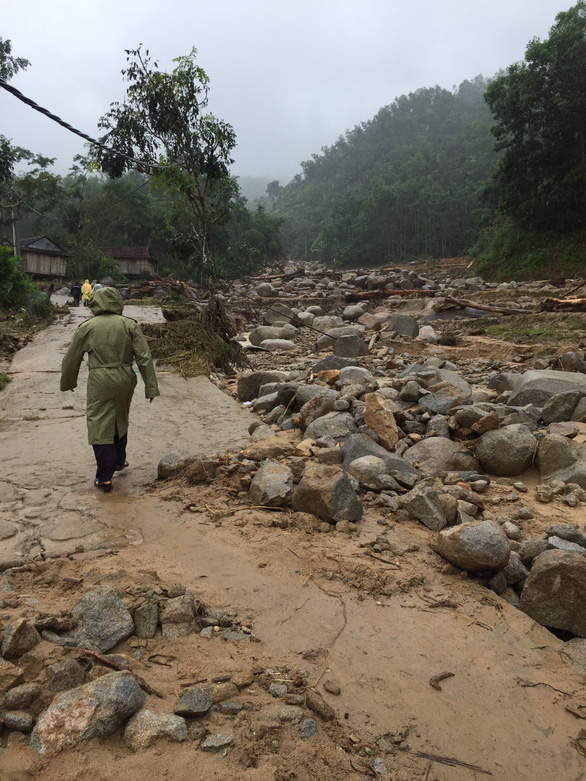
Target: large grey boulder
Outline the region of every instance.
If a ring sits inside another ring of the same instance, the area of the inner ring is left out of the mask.
[[[482,521],[465,523],[445,529],[439,532],[437,540],[437,550],[439,554],[461,569],[472,572],[489,572],[501,570],[508,563],[511,549],[510,542],[501,526],[497,523],[492,521]]]
[[[366,387],[377,386],[376,380],[369,370],[365,368],[357,366],[346,366],[340,369],[339,380],[341,386],[352,385],[362,385]]]
[[[465,392],[460,388],[454,385],[447,384],[438,390],[423,396],[419,399],[420,405],[428,409],[435,414],[442,414],[446,415],[453,409],[466,403],[470,397],[470,392]]]
[[[532,404],[542,407],[552,396],[569,391],[579,391],[586,394],[586,375],[575,373],[551,370],[530,370],[520,376],[513,387],[509,401],[510,405],[523,406],[527,404]]]
[[[296,328],[290,324],[278,327],[274,326],[259,326],[252,330],[249,335],[249,340],[252,345],[257,346],[261,346],[262,342],[266,340],[289,340],[294,339],[298,332]]]
[[[351,414],[345,412],[339,413],[335,412],[331,412],[311,422],[305,432],[306,437],[316,440],[323,438],[331,439],[337,441],[342,441],[356,430],[356,425]]]
[[[124,733],[124,741],[129,748],[135,752],[146,749],[155,743],[164,740],[171,742],[184,742],[187,738],[187,724],[183,718],[176,715],[155,713],[149,710],[141,710],[128,721]]]
[[[576,483],[586,490],[586,445],[556,434],[547,434],[540,443],[537,452],[537,464],[542,481],[562,480],[564,482]]]
[[[339,356],[344,357],[356,357],[370,354],[369,353],[368,346],[364,340],[359,335],[356,334],[352,335],[345,335],[338,338],[334,344],[334,353]]]
[[[120,591],[113,587],[104,587],[86,593],[75,605],[71,614],[78,624],[76,630],[69,636],[75,645],[92,649],[104,653],[110,650],[120,641],[130,636],[134,630],[134,625],[132,617],[122,601]]]
[[[157,474],[160,479],[166,479],[172,477],[182,470],[194,456],[188,451],[182,449],[178,449],[167,454],[161,458],[158,465]]]
[[[488,473],[501,476],[511,476],[521,474],[532,465],[534,456],[536,451],[537,441],[531,431],[524,424],[513,424],[497,430],[488,431],[481,436],[475,447],[475,454],[482,468]]]
[[[80,741],[95,738],[104,739],[122,727],[130,717],[142,708],[146,695],[133,675],[126,671],[107,674],[87,684],[70,690],[59,696],[40,716],[31,736],[31,746],[41,754],[49,753],[54,754],[66,748],[74,748]]]
[[[363,510],[361,501],[353,487],[348,476],[340,467],[317,464],[309,464],[306,469],[300,482],[294,491],[292,500],[293,508],[296,512],[306,512],[311,513],[328,522],[347,521],[358,521],[362,516]]]
[[[410,463],[396,454],[389,453],[388,451],[365,434],[360,433],[358,434],[353,434],[347,438],[342,447],[343,468],[348,469],[350,465],[355,459],[370,455],[379,457],[385,462],[388,473],[397,472],[415,478],[419,476],[418,470]]]
[[[389,320],[388,325],[388,329],[394,331],[399,334],[412,338],[418,337],[419,331],[419,325],[416,319],[408,315],[399,313],[394,313]]]
[[[409,512],[410,516],[418,520],[431,530],[437,532],[443,529],[447,525],[447,521],[442,504],[436,490],[431,486],[423,484],[418,484],[411,491],[401,498],[401,506]]]
[[[556,550],[551,550],[543,552],[535,559],[521,595],[520,608],[539,623],[545,626],[569,631],[581,637],[586,637],[586,557],[579,553]]]
[[[388,474],[385,462],[381,459],[375,456],[364,456],[353,461],[348,468],[348,473],[358,481],[361,486],[375,490],[391,489],[392,490],[399,487],[392,477]]]
[[[265,461],[258,470],[251,483],[249,491],[249,497],[252,504],[273,507],[279,507],[287,504],[291,500],[293,485],[293,473],[286,465],[276,461]]]
[[[403,454],[403,458],[417,468],[421,473],[435,476],[441,472],[448,471],[478,471],[478,463],[474,457],[465,447],[443,437],[430,437],[420,441],[406,450]]]
[[[239,376],[237,386],[238,399],[243,402],[250,401],[258,397],[260,387],[268,383],[278,382],[286,378],[286,373],[278,371],[258,371],[248,374]]]
[[[547,426],[551,423],[567,421],[571,420],[576,407],[579,401],[585,394],[580,391],[574,390],[557,394],[551,397],[544,406],[541,415],[543,421]]]
[[[274,302],[271,306],[271,308],[267,310],[263,316],[263,324],[271,326],[277,322],[285,322],[287,323],[295,319],[296,316],[294,311],[285,304],[281,302]]]

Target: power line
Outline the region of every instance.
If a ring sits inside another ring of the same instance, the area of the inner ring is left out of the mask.
[[[67,123],[59,117],[39,105],[34,101],[26,96],[17,89],[0,78],[0,86],[6,90],[28,106],[41,113],[71,132],[79,136],[85,140],[109,153],[112,153],[122,157],[134,163],[150,167],[156,169],[167,169],[177,167],[175,163],[168,165],[160,165],[139,160],[115,149],[110,148]]]

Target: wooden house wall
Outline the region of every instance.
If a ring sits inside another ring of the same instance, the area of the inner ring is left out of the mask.
[[[58,256],[37,252],[33,253],[29,253],[23,250],[22,255],[22,272],[34,275],[52,277],[64,277],[66,274],[66,259]]]
[[[144,258],[139,258],[135,259],[115,259],[122,274],[128,277],[137,276],[145,272],[151,274],[155,273],[156,270],[154,261]]]

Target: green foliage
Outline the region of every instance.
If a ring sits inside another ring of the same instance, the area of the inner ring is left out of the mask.
[[[293,257],[305,260],[314,258],[344,265],[376,265],[403,258],[460,255],[476,240],[478,231],[490,209],[480,197],[496,159],[490,134],[491,118],[483,98],[487,82],[481,77],[463,83],[453,93],[438,87],[423,89],[399,98],[379,112],[372,120],[354,128],[332,146],[302,164],[303,173],[283,189],[273,182],[270,197],[285,220],[283,231],[285,247]]]
[[[0,391],[2,391],[8,384],[11,380],[11,378],[7,374],[0,372]]]
[[[121,273],[116,261],[111,257],[102,255],[99,261],[97,278],[98,280],[106,277],[111,277],[116,284],[122,283],[128,281],[125,276]]]
[[[552,231],[535,231],[524,229],[515,219],[502,217],[482,233],[477,244],[470,250],[476,259],[475,270],[487,278],[507,280],[525,278],[541,279],[556,276],[576,276],[583,272],[586,249],[586,230],[580,230],[562,235]]]
[[[209,81],[207,74],[196,62],[197,50],[192,48],[191,54],[175,59],[176,66],[170,74],[159,71],[157,63],[151,64],[148,51],[144,52],[140,48],[127,51],[127,67],[122,74],[129,83],[125,103],[112,103],[110,110],[100,121],[100,127],[107,131],[102,141],[111,148],[123,152],[126,156],[98,149],[95,156],[104,172],[115,179],[132,167],[153,177],[188,207],[192,224],[189,236],[197,245],[197,255],[191,254],[192,270],[212,278],[216,270],[210,241],[212,229],[226,221],[232,200],[238,189],[236,181],[229,173],[231,154],[236,142],[233,128],[206,111],[208,105]]]
[[[497,148],[503,152],[496,176],[500,189],[500,205],[503,213],[515,219],[523,228],[534,231],[553,230],[559,233],[569,232],[586,225],[586,65],[586,1],[580,0],[575,6],[559,14],[547,40],[533,39],[527,47],[524,62],[511,65],[505,74],[494,80],[487,89],[486,98],[496,120],[493,132],[497,140]],[[537,256],[532,262],[540,262]]]
[[[13,255],[10,249],[0,246],[0,308],[8,310],[15,310],[21,308],[25,303],[25,297],[33,295],[36,291],[34,284],[19,270],[19,266],[21,259]]]

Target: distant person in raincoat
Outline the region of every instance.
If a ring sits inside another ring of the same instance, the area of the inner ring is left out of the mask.
[[[92,293],[92,286],[87,278],[81,288],[82,295],[82,299],[84,306],[88,306],[89,299]]]
[[[94,316],[82,323],[77,330],[62,362],[61,391],[73,390],[77,385],[78,374],[85,353],[88,353],[87,412],[88,440],[93,447],[97,465],[95,486],[105,492],[111,491],[114,472],[124,469],[129,464],[126,460],[127,435],[130,405],[137,380],[132,364],[136,361],[145,385],[145,396],[150,402],[160,394],[150,351],[139,325],[133,319],[122,316],[123,300],[118,289],[103,286],[91,299],[89,306]]]
[[[76,306],[80,306],[79,305],[82,294],[82,286],[77,280],[73,285],[71,289],[71,294],[73,299]]]

